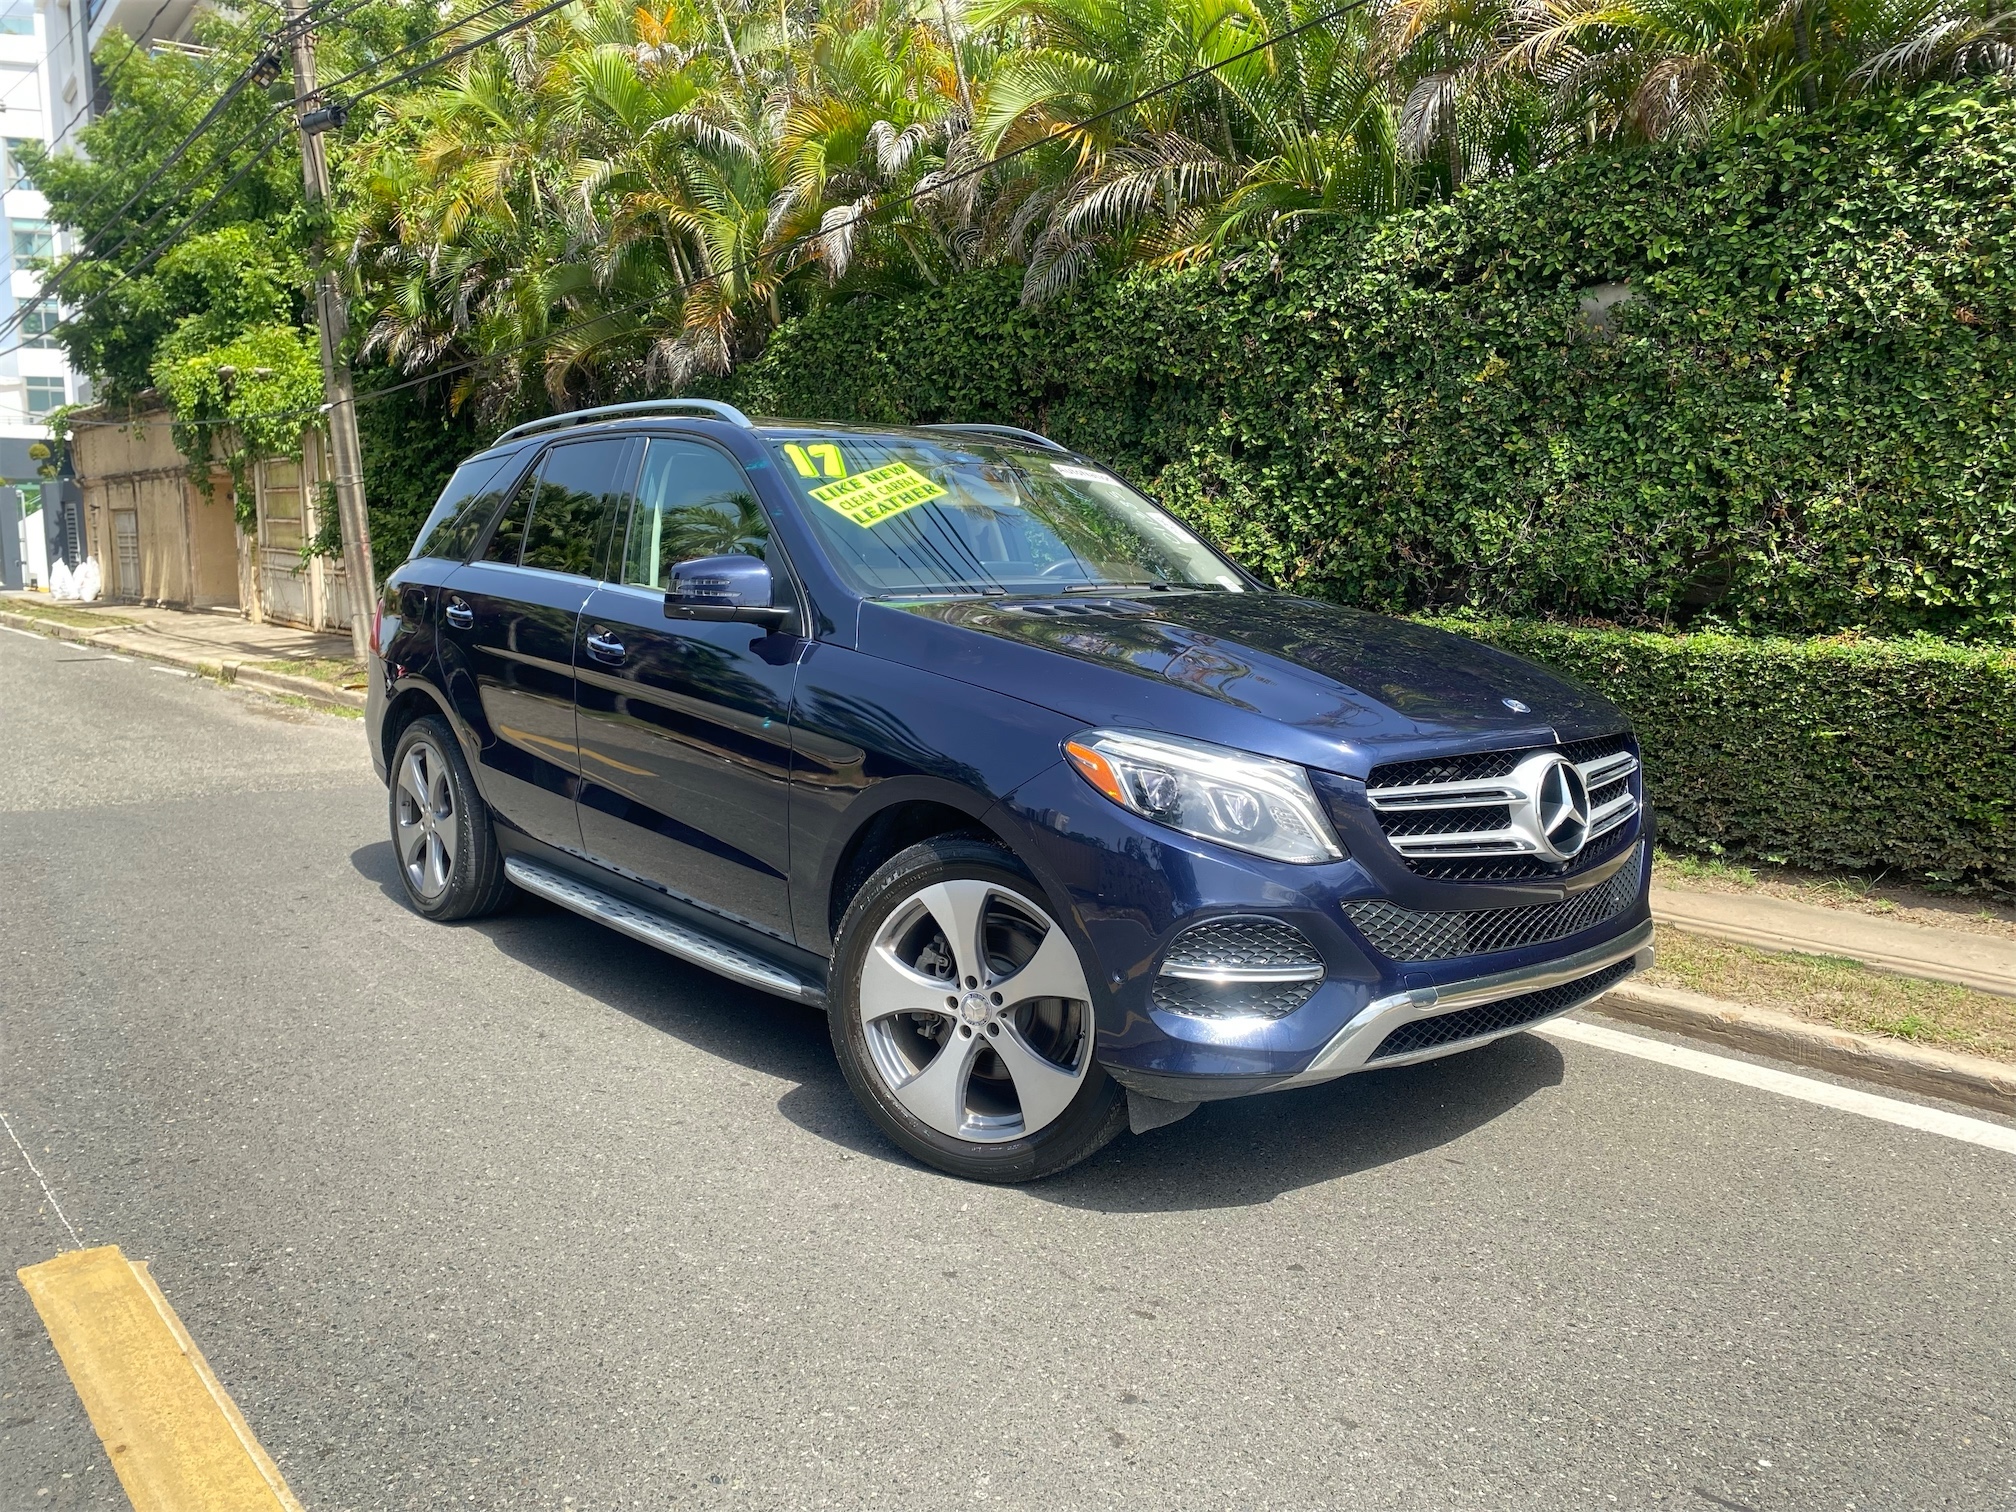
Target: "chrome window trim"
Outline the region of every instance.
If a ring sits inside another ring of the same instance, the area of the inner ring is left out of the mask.
[[[1559,959],[1437,987],[1411,989],[1372,1001],[1339,1030],[1303,1070],[1268,1089],[1277,1091],[1318,1083],[1366,1069],[1369,1057],[1391,1031],[1408,1022],[1554,987],[1634,957],[1633,971],[1647,970],[1653,962],[1653,922],[1648,919],[1624,935]],[[1382,1058],[1377,1067],[1400,1066],[1455,1053],[1531,1028],[1601,995],[1600,991],[1540,1019],[1414,1053]]]

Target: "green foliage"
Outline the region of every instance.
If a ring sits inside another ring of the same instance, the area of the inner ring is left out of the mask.
[[[224,462],[232,472],[240,526],[249,529],[253,526],[254,492],[248,484],[249,467],[262,458],[299,452],[306,413],[311,414],[323,400],[319,348],[314,336],[293,325],[264,325],[216,347],[204,347],[180,357],[165,352],[155,363],[155,382],[173,406],[175,440],[200,485],[211,460]]]
[[[1022,307],[1014,270],[984,270],[900,299],[834,305],[785,325],[757,361],[714,388],[757,412],[879,421],[995,420],[1034,426],[1121,467],[1276,582],[1370,608],[1582,615],[1661,625],[1711,615],[1749,629],[1809,632],[1854,626],[2004,639],[2016,636],[2016,218],[2016,99],[1997,85],[1864,101],[1830,117],[1774,119],[1703,145],[1581,157],[1374,224],[1345,225],[1199,269],[1097,281],[1037,311]],[[1632,296],[1595,329],[1578,301],[1598,284],[1628,284]]]
[[[1640,738],[1661,843],[1682,849],[1824,870],[1853,870],[2001,893],[2016,893],[2016,650],[1957,646],[1922,636],[1905,640],[1742,638],[1714,632],[1674,635],[1518,621],[1445,618],[1440,626],[1550,666],[1599,690],[1631,716]]]
[[[456,466],[490,439],[477,433],[471,414],[452,411],[443,392],[448,385],[419,385],[357,408],[363,459],[364,484],[374,560],[380,573],[388,573],[409,553],[413,541]],[[396,376],[383,369],[365,369],[355,375],[359,391],[396,382]]]

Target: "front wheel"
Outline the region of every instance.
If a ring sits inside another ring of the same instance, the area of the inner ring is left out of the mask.
[[[981,841],[950,839],[925,842],[900,853],[871,877],[846,911],[833,964],[831,1028],[836,1051],[851,1087],[878,1126],[906,1151],[943,1171],[970,1179],[1014,1183],[1053,1174],[1095,1153],[1126,1124],[1125,1096],[1093,1059],[1096,1038],[1090,988],[1077,950],[1039,901],[1034,879],[1007,851]]]

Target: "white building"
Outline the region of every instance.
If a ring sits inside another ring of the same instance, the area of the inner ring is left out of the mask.
[[[89,387],[73,374],[52,333],[60,318],[54,303],[40,298],[40,277],[26,266],[29,259],[53,254],[59,245],[43,196],[26,186],[17,151],[22,142],[52,142],[66,123],[52,80],[51,62],[59,45],[68,47],[76,39],[71,12],[53,3],[46,15],[37,11],[33,0],[0,0],[0,207],[4,207],[5,237],[0,239],[0,329],[7,333],[0,337],[0,482],[23,487],[24,503],[33,506],[39,495],[38,463],[27,454],[30,446],[49,437],[42,417],[63,404],[90,398]]]

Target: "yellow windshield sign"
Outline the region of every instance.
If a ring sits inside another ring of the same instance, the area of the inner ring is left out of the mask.
[[[861,526],[871,527],[915,506],[946,495],[947,490],[903,462],[896,462],[809,490],[812,497]]]

